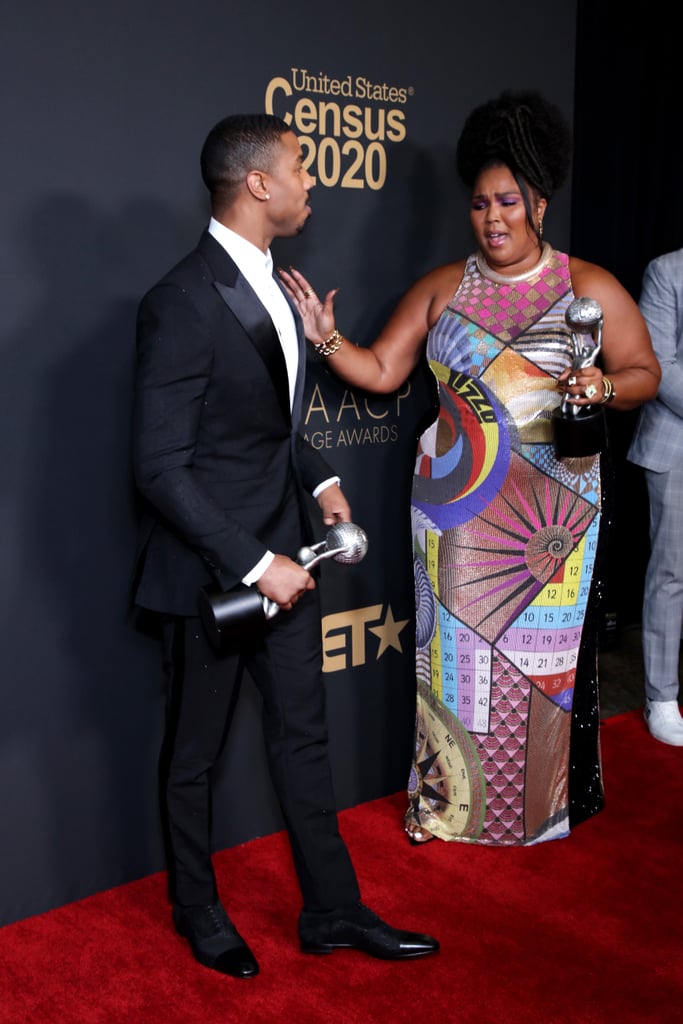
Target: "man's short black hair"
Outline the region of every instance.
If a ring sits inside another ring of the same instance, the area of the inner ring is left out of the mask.
[[[210,131],[203,145],[200,160],[202,178],[213,200],[218,200],[226,206],[231,203],[249,171],[256,169],[267,171],[271,168],[277,145],[282,135],[292,130],[284,120],[273,115],[259,113],[230,115],[218,122]]]

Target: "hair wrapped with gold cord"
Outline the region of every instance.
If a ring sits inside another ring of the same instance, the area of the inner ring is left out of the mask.
[[[561,110],[535,91],[515,92],[507,90],[498,97],[474,109],[467,118],[457,145],[456,154],[457,171],[463,182],[471,188],[482,168],[500,162],[505,164],[515,176],[521,175],[542,198],[549,199],[565,180],[570,166],[572,147],[571,129]]]

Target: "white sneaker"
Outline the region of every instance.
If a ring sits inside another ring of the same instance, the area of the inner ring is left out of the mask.
[[[683,721],[677,701],[655,701],[647,699],[644,714],[649,733],[656,739],[667,744],[677,746],[683,746]]]

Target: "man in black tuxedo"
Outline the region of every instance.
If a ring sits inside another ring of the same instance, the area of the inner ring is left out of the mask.
[[[136,481],[145,503],[136,573],[135,604],[161,615],[171,698],[167,742],[166,816],[173,920],[201,964],[234,977],[256,976],[259,965],[219,900],[210,854],[210,776],[228,733],[245,667],[262,694],[264,735],[270,771],[284,817],[303,900],[299,923],[301,950],[317,954],[348,946],[380,958],[399,959],[434,953],[440,946],[430,936],[393,929],[362,904],[355,871],[339,831],[328,754],[321,642],[321,611],[314,578],[290,555],[312,541],[304,492],[316,498],[326,525],[350,521],[350,507],[332,470],[299,433],[306,348],[301,320],[272,273],[271,240],[298,234],[310,214],[308,193],[314,182],[304,167],[298,138],[280,118],[260,114],[231,116],[210,131],[201,153],[202,176],[211,196],[212,218],[198,245],[144,297],[139,307],[133,449]],[[223,590],[251,583],[281,610],[254,633],[244,631],[218,652],[212,645],[199,617],[198,597],[201,587],[213,582]]]

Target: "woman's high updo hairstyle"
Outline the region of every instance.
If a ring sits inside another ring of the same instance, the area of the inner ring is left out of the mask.
[[[570,127],[561,111],[536,91],[515,92],[507,90],[498,97],[474,109],[465,122],[456,150],[456,163],[458,174],[466,186],[472,187],[481,169],[501,163],[508,167],[520,186],[525,182],[541,197],[548,200],[564,181],[570,166],[572,141]],[[522,188],[526,206],[527,189]]]

